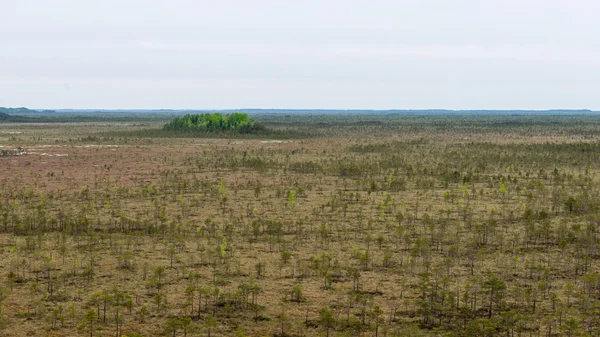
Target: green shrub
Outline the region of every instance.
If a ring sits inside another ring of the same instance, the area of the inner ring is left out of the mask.
[[[239,133],[256,133],[264,130],[264,126],[256,122],[246,114],[242,113],[223,114],[217,113],[206,113],[204,114],[188,114],[174,119],[169,123],[164,126],[163,130],[193,131],[191,130],[219,132],[228,131]]]

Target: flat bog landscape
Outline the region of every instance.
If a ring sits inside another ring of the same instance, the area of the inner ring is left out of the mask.
[[[489,336],[600,336],[600,116],[590,112],[395,113],[391,112],[257,112],[241,115],[185,117],[175,121],[168,115],[25,116],[0,122],[0,336]]]

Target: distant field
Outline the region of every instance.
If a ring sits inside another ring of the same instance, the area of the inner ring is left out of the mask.
[[[600,334],[600,116],[591,113],[497,114],[302,113],[249,113],[272,132],[267,135],[237,135],[206,133],[172,135],[160,130],[173,116],[128,115],[81,118],[76,116],[33,117],[25,122],[0,123],[0,325],[5,336],[557,336],[596,336]]]

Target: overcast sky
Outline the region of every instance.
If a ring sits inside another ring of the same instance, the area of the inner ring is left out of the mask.
[[[237,1],[165,0],[0,0],[0,106],[25,106],[33,108],[269,108],[412,109],[444,108],[453,109],[521,109],[586,108],[600,110],[600,1],[592,0],[477,0],[463,1],[441,0],[364,0],[241,0]]]

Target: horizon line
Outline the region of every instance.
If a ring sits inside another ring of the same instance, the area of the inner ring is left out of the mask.
[[[21,109],[25,109],[33,111],[63,111],[67,110],[80,111],[234,111],[238,110],[253,111],[378,111],[382,112],[399,111],[443,111],[456,112],[467,111],[471,112],[476,111],[481,111],[485,112],[494,111],[523,111],[540,112],[563,111],[599,112],[600,110],[596,110],[587,108],[560,108],[540,109],[500,108],[496,109],[492,108],[479,108],[459,109],[437,108],[397,108],[383,109],[361,108],[30,108],[22,106],[18,107],[4,107],[0,106],[0,109],[16,110]]]

